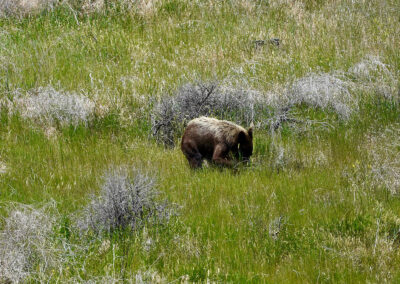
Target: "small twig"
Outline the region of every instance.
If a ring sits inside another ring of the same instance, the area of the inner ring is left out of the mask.
[[[210,96],[214,90],[215,88],[215,87],[213,84],[208,90],[206,87],[206,91],[208,92],[205,98],[200,102],[199,107],[199,112],[200,112],[203,105]]]

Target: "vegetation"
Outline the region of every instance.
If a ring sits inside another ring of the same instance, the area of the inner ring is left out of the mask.
[[[220,1],[206,0],[118,0],[22,1],[0,0],[0,217],[0,282],[172,282],[342,282],[399,282],[400,248],[400,156],[400,50],[399,1],[241,0]],[[234,120],[246,127],[254,120],[254,152],[250,166],[239,165],[233,170],[210,166],[193,172],[176,144],[187,119],[204,114]],[[207,103],[197,97],[203,87],[214,90]],[[158,134],[155,130],[164,121],[170,123]]]

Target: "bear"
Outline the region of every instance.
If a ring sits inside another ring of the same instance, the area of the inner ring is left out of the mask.
[[[229,167],[233,166],[232,156],[237,159],[241,158],[246,162],[248,162],[253,152],[253,131],[252,124],[248,130],[232,122],[203,116],[192,120],[188,124],[184,132],[181,142],[181,150],[188,160],[190,167],[194,169],[202,167],[203,158],[219,166],[225,166]]]

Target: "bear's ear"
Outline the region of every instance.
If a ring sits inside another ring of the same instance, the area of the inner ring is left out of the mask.
[[[238,143],[241,143],[246,141],[246,133],[244,131],[240,131],[238,137]]]
[[[251,137],[249,138],[253,138],[253,127],[252,126],[247,130],[249,131],[247,131],[249,136]]]

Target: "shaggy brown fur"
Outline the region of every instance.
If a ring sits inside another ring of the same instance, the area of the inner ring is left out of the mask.
[[[194,168],[198,168],[202,166],[203,158],[218,165],[225,166],[232,166],[233,164],[230,158],[230,152],[236,158],[242,158],[247,162],[252,154],[253,148],[252,129],[251,127],[247,130],[240,126],[228,121],[205,117],[200,117],[189,122],[183,136],[181,144],[181,149],[188,160],[191,167]]]

